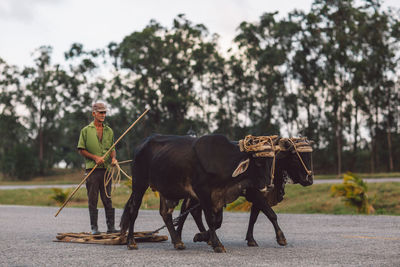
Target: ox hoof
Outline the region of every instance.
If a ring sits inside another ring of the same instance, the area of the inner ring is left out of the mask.
[[[208,232],[201,232],[203,233],[198,233],[194,236],[193,241],[194,242],[205,242],[209,240],[208,236]]]
[[[258,245],[256,241],[254,240],[250,241],[248,241],[247,244],[249,247],[258,247]]]
[[[284,240],[277,240],[278,244],[281,246],[286,246],[287,244],[286,239],[282,239]]]
[[[137,250],[138,248],[137,244],[129,244],[127,245],[128,249],[129,250]]]
[[[195,235],[193,239],[193,242],[201,242],[199,239],[200,234],[198,233],[196,234]]]
[[[285,238],[277,238],[277,243],[281,246],[286,246],[287,244],[287,242]]]
[[[286,239],[282,231],[278,231],[276,236],[277,242],[280,246],[286,246],[287,244]]]
[[[214,252],[219,253],[226,253],[226,251],[224,247],[225,246],[218,246],[220,247],[216,247],[212,248],[214,249]]]
[[[183,242],[179,242],[179,243],[174,244],[174,248],[178,250],[184,250],[186,248]]]

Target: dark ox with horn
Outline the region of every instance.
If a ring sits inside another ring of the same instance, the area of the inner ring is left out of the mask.
[[[266,191],[267,186],[271,186],[271,168],[274,156],[274,143],[278,141],[277,136],[267,137],[257,137],[247,143],[252,146],[252,151],[241,151],[239,146],[231,142],[223,135],[208,135],[198,138],[187,136],[168,136],[156,135],[148,138],[138,146],[132,165],[132,193],[125,206],[121,221],[121,233],[125,233],[129,227],[127,239],[128,249],[136,249],[137,245],[133,237],[134,225],[144,193],[149,186],[160,193],[160,213],[169,231],[172,243],[177,250],[185,248],[180,236],[176,231],[173,225],[172,216],[173,209],[178,203],[180,199],[191,198],[199,202],[204,213],[209,230],[209,241],[215,252],[226,252],[216,234],[216,230],[222,225],[222,212],[224,205],[233,201],[245,190],[253,190],[262,194]]]
[[[253,229],[260,210],[268,217],[274,227],[278,244],[283,246],[287,244],[285,237],[277,222],[277,216],[271,207],[276,205],[283,200],[284,192],[284,187],[288,177],[296,184],[298,183],[305,187],[313,184],[312,157],[312,141],[308,141],[304,136],[303,138],[280,138],[279,145],[275,147],[276,155],[276,165],[272,167],[271,177],[273,182],[273,189],[266,192],[262,192],[249,188],[243,192],[246,199],[253,204],[251,208],[248,230],[246,236],[248,246],[258,246],[253,236]],[[205,241],[209,241],[209,233],[206,231],[201,218],[201,208],[199,207],[190,212],[194,218],[200,232],[194,236],[194,242]],[[197,199],[185,199],[181,209],[181,214],[197,205]],[[177,231],[180,236],[181,234],[184,222],[187,216],[187,214],[179,218]]]

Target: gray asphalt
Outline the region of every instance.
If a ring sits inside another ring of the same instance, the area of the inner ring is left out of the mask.
[[[59,185],[55,184],[57,185],[4,185],[0,186],[0,190],[4,190],[23,189],[28,189],[47,188],[69,188],[78,186],[78,184],[65,184]],[[394,182],[400,182],[400,177],[395,177],[397,178],[373,178],[363,179],[365,182],[370,183]],[[343,179],[320,179],[322,180],[317,179],[319,180],[314,180],[314,184],[331,184],[342,183]]]
[[[278,214],[279,223],[286,236],[288,243],[287,247],[281,247],[276,243],[272,226],[261,214],[255,228],[255,236],[260,246],[256,248],[247,247],[244,239],[248,218],[248,213],[224,213],[223,225],[217,232],[228,253],[216,254],[206,243],[195,243],[191,241],[196,228],[192,218],[188,218],[183,234],[186,250],[180,251],[175,250],[170,241],[155,243],[139,243],[139,250],[128,251],[125,245],[96,245],[53,242],[58,232],[80,232],[89,230],[88,209],[72,208],[65,208],[55,219],[54,215],[58,209],[54,207],[0,206],[0,266],[154,266],[306,266],[400,266],[400,216],[305,215],[291,214]],[[155,229],[164,224],[157,211],[140,210],[136,231],[146,231]],[[99,211],[99,227],[104,231],[105,227],[104,210]],[[122,211],[117,209],[117,220],[119,220]],[[160,234],[167,235],[167,230],[162,230]]]

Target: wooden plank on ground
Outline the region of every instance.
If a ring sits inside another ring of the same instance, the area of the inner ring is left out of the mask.
[[[126,234],[122,236],[118,233],[106,234],[108,233],[102,233],[98,235],[94,235],[84,232],[79,233],[58,233],[54,242],[63,242],[80,243],[93,244],[116,245],[122,245],[127,243],[126,239],[127,235]],[[135,232],[134,235],[136,242],[160,242],[168,240],[168,237],[164,235],[158,235],[149,231],[147,232]]]

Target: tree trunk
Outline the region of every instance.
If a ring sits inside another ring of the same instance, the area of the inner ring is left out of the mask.
[[[337,175],[340,176],[342,172],[342,165],[341,148],[341,140],[340,136],[337,136],[337,158],[338,164]]]
[[[314,138],[311,127],[312,121],[311,117],[310,104],[308,103],[306,104],[307,116],[307,123],[306,136],[311,139],[313,139]]]
[[[38,134],[39,148],[39,171],[40,175],[44,175],[44,152],[43,129],[43,125],[42,121],[43,113],[43,105],[44,99],[41,99],[39,109],[39,130]]]
[[[387,138],[388,146],[389,164],[389,172],[393,172],[394,167],[393,166],[392,144],[391,137],[391,122],[390,118],[391,102],[390,100],[391,94],[390,86],[388,89],[387,97],[388,95],[387,104],[387,121],[386,119],[387,125],[386,124],[387,132]]]
[[[370,163],[370,169],[371,173],[375,173],[375,160],[374,162],[375,156],[374,158],[375,150],[375,137],[373,134],[371,137],[371,146]]]
[[[389,163],[389,171],[392,172],[393,172],[394,167],[393,164],[392,145],[391,138],[391,131],[390,126],[389,119],[388,117],[387,124],[387,139],[388,145]]]
[[[42,128],[39,128],[39,168],[40,175],[44,175],[44,162],[43,164],[44,159],[43,152],[44,154],[43,144],[44,146],[43,137],[43,132]]]
[[[342,172],[342,146],[341,127],[342,121],[341,108],[339,108],[338,119],[337,117],[336,135],[337,154],[337,172],[338,176],[340,176]]]
[[[355,118],[354,118],[355,120],[354,135],[353,152],[356,153],[358,149],[358,127],[359,129],[358,120],[358,108],[356,105],[355,110]]]
[[[377,145],[378,143],[376,139],[377,139],[378,134],[378,116],[379,108],[377,103],[375,111],[375,133],[374,144],[374,154],[373,152],[375,167],[375,171],[379,171],[378,167],[379,161],[377,150]]]

